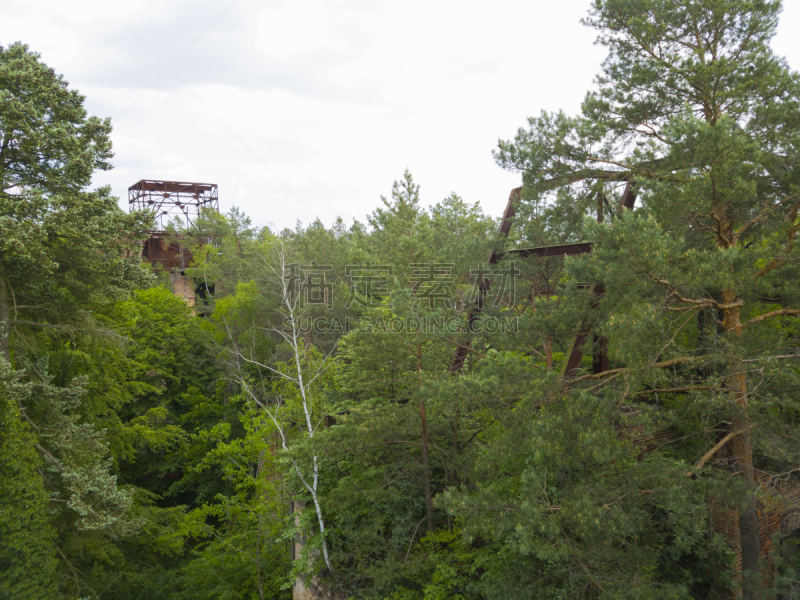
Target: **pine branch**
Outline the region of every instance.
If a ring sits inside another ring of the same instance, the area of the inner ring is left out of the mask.
[[[716,390],[720,389],[716,386],[706,385],[700,385],[698,386],[692,386],[669,388],[663,388],[644,390],[634,393],[635,396],[642,395],[646,395],[664,393],[664,394],[673,393],[681,393],[691,391],[709,389]]]
[[[756,317],[742,324],[743,329],[763,321],[774,317],[788,315],[800,315],[800,309],[790,308],[785,308],[777,310]]]
[[[79,578],[76,570],[58,546],[54,542],[53,545],[56,549],[58,553],[67,565],[72,572],[75,581],[76,589],[76,594],[80,593],[81,586],[81,582]],[[93,595],[93,596],[99,600],[98,594],[89,586],[83,583],[83,587],[86,587]]]
[[[735,431],[728,434],[707,452],[694,467],[694,472],[692,471],[687,472],[685,476],[690,477],[696,474],[694,473],[703,468],[707,461],[730,440],[734,437],[741,434],[741,431]]]
[[[608,370],[601,373],[589,374],[570,380],[566,380],[568,384],[572,384],[591,379],[602,379],[602,378],[620,374],[632,370],[631,368],[618,368]],[[678,357],[650,365],[651,367],[660,368],[667,368],[675,365],[684,363],[695,362],[701,359],[701,357],[685,356],[683,357]]]
[[[65,470],[62,464],[48,451],[39,444],[37,442],[36,448],[41,452],[55,464],[59,469],[59,470],[63,472]]]

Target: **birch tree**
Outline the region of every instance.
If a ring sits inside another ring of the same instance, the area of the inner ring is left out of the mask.
[[[302,330],[302,320],[306,312],[303,300],[307,287],[305,281],[292,277],[297,267],[287,262],[285,250],[280,241],[272,241],[269,248],[271,256],[263,257],[267,275],[266,284],[276,299],[278,304],[270,322],[260,327],[261,333],[276,341],[278,352],[285,351],[283,359],[271,362],[261,359],[255,349],[255,339],[250,337],[250,348],[243,346],[225,323],[232,346],[232,357],[237,381],[251,402],[258,406],[275,429],[280,447],[288,453],[292,448],[297,435],[307,437],[312,447],[315,434],[324,421],[320,400],[316,394],[322,379],[332,363],[332,350],[323,354],[307,340]],[[290,455],[291,468],[312,500],[318,524],[321,550],[327,569],[333,571],[327,547],[325,519],[320,501],[320,459],[312,449],[309,465],[301,459]]]

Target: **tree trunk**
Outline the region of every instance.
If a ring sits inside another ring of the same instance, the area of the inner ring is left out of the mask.
[[[256,558],[256,567],[257,571],[256,576],[259,596],[259,600],[264,600],[263,580],[261,558],[262,532],[262,513],[259,506],[257,518],[257,538],[255,554]],[[256,481],[262,478],[266,483],[270,478],[266,475],[264,467],[265,461],[265,452],[262,451],[259,457],[256,476]],[[265,501],[266,491],[267,487],[265,484],[261,496],[261,502]],[[270,452],[274,449],[270,446]]]
[[[256,565],[257,571],[256,575],[257,581],[257,585],[259,596],[259,600],[264,600],[263,585],[261,570],[261,558],[260,554],[262,525],[262,516],[260,512],[257,519],[258,527],[256,549]]]
[[[450,474],[450,486],[453,487],[455,486],[455,479],[456,475],[455,471],[459,448],[458,438],[459,416],[459,411],[456,409],[454,417],[454,428],[453,449],[453,453],[452,464]]]
[[[752,488],[748,488],[747,504],[744,510],[740,512],[739,521],[741,550],[742,554],[742,582],[743,600],[761,600],[763,588],[759,569],[760,551],[760,537],[758,513]]]
[[[739,523],[742,560],[743,596],[744,600],[757,600],[761,597],[759,579],[760,535],[755,493],[757,489],[753,462],[749,419],[747,415],[747,383],[745,374],[741,370],[741,365],[735,365],[727,378],[728,386],[734,396],[737,411],[734,420],[734,431],[742,432],[733,439],[732,446],[737,470],[741,472],[746,486],[745,508],[740,511]],[[724,309],[724,327],[727,334],[739,338],[743,335],[739,306]],[[729,305],[736,303],[735,293],[727,289],[722,295],[724,304]]]
[[[419,412],[421,419],[422,431],[421,444],[423,464],[424,486],[427,517],[427,531],[434,531],[434,526],[433,511],[428,448],[427,419],[424,401],[420,399],[419,406]],[[420,335],[418,332],[416,349],[417,369],[419,379],[418,384],[422,389],[422,349],[421,344]]]
[[[601,191],[597,196],[597,223],[604,223],[604,206],[603,208],[604,200],[604,195]]]
[[[420,399],[419,407],[422,424],[422,440],[421,447],[422,451],[425,497],[427,516],[427,531],[434,531],[433,509],[430,476],[428,448],[427,421],[425,403]]]
[[[0,256],[0,355],[10,363],[10,312],[9,297],[4,265],[2,256]]]

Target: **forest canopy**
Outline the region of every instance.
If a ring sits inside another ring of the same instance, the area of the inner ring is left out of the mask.
[[[774,0],[595,0],[586,21],[608,54],[578,114],[542,112],[494,150],[497,164],[523,177],[503,215],[492,216],[455,193],[433,204],[407,170],[363,222],[312,223],[281,231],[256,226],[237,208],[170,225],[160,239],[176,244],[191,262],[180,274],[147,261],[141,252],[153,226],[153,213],[123,212],[108,188],[88,190],[93,172],[111,168],[110,122],[86,114],[83,97],[21,42],[0,51],[0,599],[286,599],[304,588],[326,597],[398,600],[789,598],[800,597],[797,513],[800,509],[800,247],[800,76],[769,48],[782,5]],[[173,292],[177,277],[194,283],[194,306]]]

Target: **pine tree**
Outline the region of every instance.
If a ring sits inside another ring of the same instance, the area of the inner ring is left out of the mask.
[[[151,278],[140,267],[134,244],[149,223],[149,215],[125,215],[107,189],[85,192],[94,170],[110,168],[109,121],[87,116],[82,104],[84,99],[22,44],[0,49],[0,307],[0,366],[15,381],[10,392],[4,389],[4,448],[28,462],[3,472],[4,484],[30,497],[36,518],[18,520],[13,529],[2,528],[0,545],[13,544],[23,535],[33,545],[50,544],[55,520],[82,531],[103,530],[123,535],[136,529],[137,521],[126,518],[132,494],[119,488],[111,471],[105,434],[85,419],[93,411],[86,406],[86,378],[54,382],[48,360],[65,348],[75,349],[77,338],[114,339],[118,336],[104,327],[100,315]],[[39,573],[47,580],[50,572],[39,550],[15,554],[16,568]],[[4,516],[21,500],[13,494],[2,494],[0,502]],[[34,486],[31,470],[41,460],[36,472],[42,481]],[[59,550],[65,572],[72,568],[70,560]],[[43,484],[47,489],[45,505],[39,506]],[[45,513],[52,517],[46,527],[40,521]],[[11,598],[25,597],[23,591],[11,591]]]
[[[56,550],[53,544],[55,536],[48,512],[49,497],[42,474],[43,461],[36,451],[34,435],[22,424],[18,402],[29,400],[29,387],[20,382],[20,373],[13,373],[8,363],[0,356],[0,499],[0,563],[3,567],[0,576],[0,597],[27,600],[56,596]]]
[[[611,219],[577,228],[583,238],[596,243],[592,256],[569,262],[571,306],[574,327],[591,326],[611,341],[612,369],[603,374],[573,377],[572,389],[593,388],[590,396],[649,417],[629,420],[628,426],[671,427],[693,441],[671,445],[665,456],[701,468],[716,459],[719,469],[709,479],[728,471],[730,482],[720,482],[720,497],[732,492],[724,486],[735,483],[741,540],[745,598],[763,598],[757,509],[762,501],[757,472],[776,475],[796,465],[798,454],[796,440],[797,381],[798,249],[796,245],[800,182],[800,78],[769,48],[781,2],[596,0],[586,22],[599,30],[599,41],[609,52],[595,90],[586,96],[581,115],[545,114],[531,120],[512,142],[502,142],[496,156],[502,166],[523,172],[525,198],[534,203],[547,202],[557,190],[560,201],[592,206],[595,197]],[[627,183],[640,199],[633,213],[613,210]],[[575,285],[604,283],[605,295],[598,306]],[[645,461],[663,459],[656,452]]]

